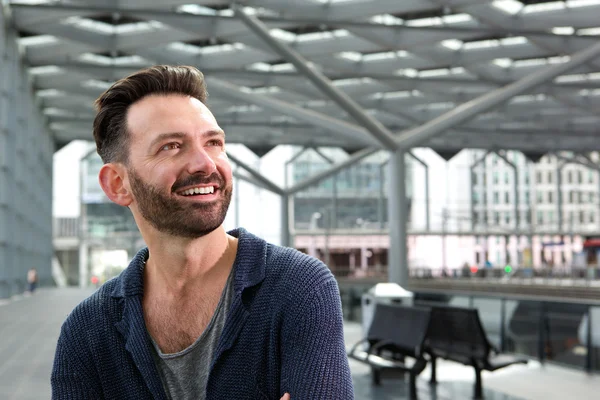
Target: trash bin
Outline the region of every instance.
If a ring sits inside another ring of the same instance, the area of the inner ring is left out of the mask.
[[[412,306],[413,304],[413,293],[406,290],[396,283],[378,283],[362,295],[361,301],[362,321],[363,337],[365,337],[369,329],[374,315],[376,304],[396,304]]]

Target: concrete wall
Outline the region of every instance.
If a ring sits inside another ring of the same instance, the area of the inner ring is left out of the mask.
[[[0,7],[0,298],[5,298],[25,290],[27,270],[31,267],[37,268],[41,286],[51,284],[52,232],[52,158],[54,151],[54,142],[50,134],[34,97],[30,80],[21,61],[15,33],[10,26],[6,9]]]

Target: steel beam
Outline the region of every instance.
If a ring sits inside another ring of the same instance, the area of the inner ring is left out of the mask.
[[[246,13],[241,6],[235,5],[233,8],[237,17],[253,32],[272,48],[278,54],[291,63],[321,91],[335,102],[366,129],[385,149],[394,151],[396,144],[392,133],[384,125],[368,114],[354,101],[342,91],[335,87],[327,77],[315,68],[311,67],[306,59],[284,42],[278,40],[271,36],[266,25],[257,18]]]
[[[513,83],[467,102],[440,116],[418,127],[402,132],[397,138],[396,142],[400,148],[409,148],[417,146],[430,139],[496,106],[514,97],[546,82],[599,56],[600,56],[600,42],[571,56],[570,60],[565,63],[553,65],[535,72]]]
[[[235,156],[230,153],[227,153],[228,157],[236,163],[240,167],[247,171],[250,175],[266,189],[280,196],[285,194],[285,191],[277,185],[261,174],[253,168]]]
[[[282,100],[272,98],[255,93],[244,91],[238,86],[217,78],[209,77],[205,77],[209,91],[214,91],[225,97],[231,98],[243,101],[287,115],[315,126],[320,127],[334,133],[341,138],[355,142],[365,146],[377,144],[374,140],[370,138],[365,130],[353,124],[286,102]]]

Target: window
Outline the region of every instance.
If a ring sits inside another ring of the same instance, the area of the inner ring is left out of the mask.
[[[524,182],[525,184],[529,184],[530,182],[530,176],[528,168],[526,171],[525,169],[524,178]]]
[[[510,204],[510,196],[509,192],[505,192],[505,202],[506,204]]]
[[[552,204],[553,202],[553,192],[551,191],[549,192],[548,193],[548,203]]]
[[[543,224],[544,222],[543,216],[543,212],[541,211],[537,211],[537,223],[539,224]]]
[[[499,182],[499,175],[497,171],[494,171],[493,174],[493,184],[498,184]]]
[[[473,203],[475,204],[479,204],[479,193],[475,191],[473,193]]]
[[[579,191],[578,194],[578,203],[583,204],[585,202],[584,197],[584,195],[582,191]]]
[[[553,173],[554,172],[550,171],[548,173],[548,183],[551,184],[553,183]]]
[[[506,171],[505,170],[504,177],[504,183],[508,184],[510,182],[509,173]]]
[[[524,195],[525,201],[524,199],[525,204],[529,204],[530,202],[530,192],[525,190]]]
[[[541,184],[542,182],[542,173],[541,171],[537,171],[536,174],[536,183]]]
[[[592,211],[589,215],[589,222],[591,223],[595,223],[595,215]]]
[[[496,191],[494,191],[493,196],[493,204],[499,204],[499,193]]]
[[[567,182],[570,184],[574,183],[573,182],[573,176],[572,171],[568,171],[567,174]]]
[[[589,197],[588,202],[590,203],[594,203],[594,194],[593,192],[589,192]]]
[[[593,183],[594,179],[594,175],[593,171],[589,170],[591,171],[588,171],[588,183]]]
[[[582,171],[578,170],[580,171],[577,171],[577,182],[578,184],[582,184],[583,182],[583,176]]]
[[[575,192],[571,191],[569,193],[569,203],[573,204],[574,202],[574,193]]]
[[[551,224],[555,222],[554,217],[554,213],[553,211],[549,211],[548,213],[548,217],[547,222]]]
[[[509,225],[510,223],[510,216],[511,216],[510,212],[506,212],[505,215],[505,224]]]
[[[579,223],[582,224],[585,222],[585,216],[583,211],[580,211],[579,214]]]
[[[474,186],[478,184],[478,175],[474,170],[471,175],[472,183],[473,187]]]
[[[537,203],[539,204],[543,203],[543,193],[541,192],[537,192]]]
[[[494,212],[494,221],[495,225],[499,225],[500,221],[500,216],[499,212]]]

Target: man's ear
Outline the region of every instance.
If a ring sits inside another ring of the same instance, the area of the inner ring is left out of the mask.
[[[128,207],[132,202],[133,198],[128,188],[124,185],[125,169],[122,165],[118,165],[113,163],[107,163],[102,166],[99,173],[99,182],[104,192],[111,201],[122,206]]]

